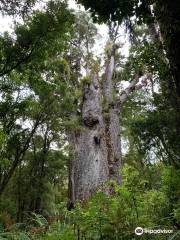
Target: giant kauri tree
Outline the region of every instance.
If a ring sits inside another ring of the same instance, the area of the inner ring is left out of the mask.
[[[121,128],[120,119],[123,106],[131,92],[145,85],[148,77],[147,73],[143,73],[139,71],[132,73],[128,88],[120,90],[118,83],[124,79],[113,80],[117,69],[117,60],[118,45],[115,40],[118,33],[118,27],[111,23],[111,27],[109,29],[109,38],[108,49],[104,66],[104,73],[98,72],[97,68],[89,70],[89,75],[85,77],[83,81],[81,103],[80,101],[81,126],[82,128],[77,131],[74,130],[71,134],[69,138],[73,148],[74,154],[70,164],[69,188],[70,206],[78,200],[82,201],[87,199],[89,197],[99,188],[109,194],[113,194],[113,182],[121,184],[120,170],[122,165],[121,160],[122,156],[121,151]],[[108,188],[106,184],[109,180],[111,183]]]

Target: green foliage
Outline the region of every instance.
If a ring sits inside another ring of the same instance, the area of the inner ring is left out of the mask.
[[[91,79],[90,76],[85,76],[87,77],[83,77],[81,80],[82,87],[91,83]]]
[[[36,1],[37,0],[27,0],[23,1],[19,0],[12,0],[4,2],[5,1],[1,0],[0,3],[0,10],[3,14],[12,15],[22,15],[22,17],[26,17],[24,16],[28,14],[28,13],[32,11],[32,7],[35,5]]]
[[[172,229],[173,216],[170,207],[170,203],[168,195],[166,191],[171,180],[167,176],[167,172],[169,173],[170,169],[164,168],[162,169],[160,179],[160,185],[157,189],[153,188],[149,189],[147,186],[148,179],[139,171],[133,167],[126,164],[123,169],[122,175],[123,187],[115,186],[116,195],[112,196],[109,196],[99,191],[88,201],[83,204],[83,208],[80,203],[77,203],[75,209],[69,212],[66,210],[61,208],[60,212],[64,215],[64,219],[50,225],[48,232],[43,235],[39,235],[37,239],[60,239],[78,239],[84,239],[84,238],[93,240],[98,239],[137,239],[134,231],[137,226],[152,229]],[[154,239],[154,236],[147,234],[143,235],[143,239]],[[159,240],[167,239],[167,236],[159,235],[155,238]],[[169,239],[174,235],[168,235]]]
[[[120,21],[121,22],[123,18],[130,16],[134,13],[134,7],[137,6],[138,2],[139,1],[121,1],[123,0],[115,1],[110,1],[112,2],[107,1],[99,2],[84,0],[78,0],[77,2],[82,4],[84,5],[86,9],[90,9],[92,12],[94,19],[97,20],[97,19],[102,22],[105,22],[109,20],[110,19],[115,21],[116,20]],[[98,13],[98,17],[97,15]]]
[[[43,61],[52,54],[54,50],[58,48],[58,50],[62,49],[62,40],[65,40],[67,37],[66,33],[73,22],[68,19],[72,19],[73,16],[68,12],[64,3],[56,4],[51,1],[48,5],[46,12],[37,11],[31,16],[26,19],[23,25],[17,25],[14,34],[15,34],[16,42],[7,32],[2,36],[0,38],[1,53],[0,56],[1,60],[0,73],[2,77],[5,74],[10,73],[13,69],[17,69],[22,72],[23,63],[24,64],[33,60],[34,65],[33,69],[35,68],[37,72],[37,62],[40,68]],[[51,46],[52,47],[47,50],[47,46]],[[39,59],[42,63],[40,65]]]
[[[31,212],[32,218],[31,216],[33,223],[34,221],[35,225],[40,226],[40,227],[48,224],[47,220],[41,215],[40,214],[32,213]]]
[[[46,215],[53,214],[56,210],[55,202],[59,203],[65,197],[67,189],[66,183],[68,154],[64,151],[65,140],[63,134],[65,126],[62,122],[67,113],[71,112],[74,107],[72,104],[74,99],[69,84],[70,73],[69,64],[65,57],[67,49],[67,43],[72,36],[70,32],[74,19],[74,15],[68,10],[66,2],[57,2],[49,1],[45,9],[33,11],[33,14],[28,14],[22,23],[15,25],[13,36],[7,33],[1,34],[0,41],[1,48],[0,59],[1,57],[0,70],[1,79],[0,88],[1,92],[0,111],[0,175],[0,195],[1,193],[0,208],[1,213],[5,209],[10,214],[14,221],[23,222],[27,221],[27,212],[40,212]],[[57,146],[52,149],[51,144]],[[56,187],[60,183],[62,188]]]
[[[75,116],[77,117],[72,117],[70,120],[64,121],[64,125],[67,129],[72,131],[72,130],[76,132],[78,132],[83,131],[82,120],[83,119],[79,116]]]
[[[124,21],[126,21],[126,24],[129,29],[132,30],[132,26],[131,17],[136,16],[135,20],[138,24],[145,23],[152,23],[153,19],[153,15],[152,17],[150,10],[150,6],[155,2],[151,0],[144,1],[142,0],[141,1],[133,0],[125,1],[127,0],[114,0],[110,2],[110,1],[106,0],[100,1],[78,0],[76,2],[82,4],[85,8],[86,10],[90,10],[91,14],[92,13],[93,20],[102,23],[106,23],[109,21],[119,22],[120,24]]]

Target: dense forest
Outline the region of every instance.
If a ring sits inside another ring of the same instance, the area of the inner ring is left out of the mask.
[[[11,19],[11,29],[0,30],[0,239],[17,240],[133,240],[137,239],[180,240],[180,33],[180,2],[176,0],[76,0],[76,8],[72,8],[73,1],[59,0],[40,1],[36,0],[0,0],[0,11],[2,19]],[[106,34],[101,34],[102,27],[106,29]]]

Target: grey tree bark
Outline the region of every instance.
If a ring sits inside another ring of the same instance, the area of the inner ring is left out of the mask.
[[[119,99],[115,100],[113,98],[113,92],[115,88],[113,81],[113,76],[115,65],[114,54],[112,50],[112,53],[108,60],[102,86],[101,86],[98,78],[98,74],[95,73],[92,77],[89,83],[86,83],[83,90],[82,109],[82,114],[83,130],[77,133],[72,133],[70,141],[74,149],[74,156],[71,161],[70,165],[69,182],[69,195],[70,203],[69,208],[71,208],[76,201],[83,201],[87,199],[99,188],[109,194],[113,194],[113,185],[107,188],[106,183],[110,179],[113,184],[114,180],[117,184],[121,184],[121,180],[119,172],[121,165],[121,145],[120,122],[119,120],[123,103],[127,100],[128,96],[134,89],[139,80],[140,76],[136,75],[129,85],[120,95]],[[104,112],[104,104],[106,107],[106,112]],[[141,87],[140,84],[137,88]]]
[[[83,131],[76,133],[71,134],[71,142],[74,147],[74,158],[71,162],[70,167],[70,176],[69,180],[70,188],[70,200],[72,204],[77,200],[84,200],[94,193],[98,187],[103,187],[103,185],[108,178],[108,170],[106,142],[105,135],[105,127],[103,117],[103,112],[101,104],[101,91],[98,80],[98,75],[94,74],[92,78],[91,83],[86,83],[84,87],[84,91],[82,107]]]

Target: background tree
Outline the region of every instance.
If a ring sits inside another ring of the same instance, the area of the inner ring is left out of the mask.
[[[3,99],[1,102],[1,132],[2,136],[1,169],[1,177],[0,192],[2,194],[18,166],[22,164],[26,153],[31,146],[34,135],[40,130],[41,126],[48,123],[52,119],[53,128],[56,122],[58,130],[59,123],[56,120],[60,118],[61,100],[64,96],[64,83],[67,73],[64,69],[59,68],[63,64],[63,57],[61,53],[65,47],[65,43],[70,36],[69,31],[72,21],[68,19],[72,16],[69,12],[65,3],[60,3],[56,4],[50,1],[45,12],[37,11],[25,21],[23,25],[18,25],[15,29],[15,39],[6,33],[1,38],[2,51],[1,52],[1,92]],[[50,45],[49,49],[46,45]],[[61,85],[62,78],[62,87]]]

